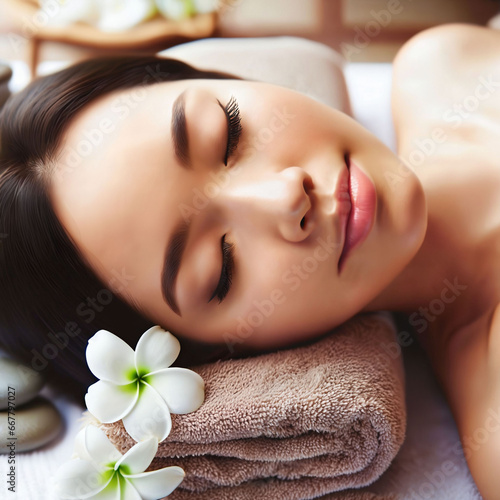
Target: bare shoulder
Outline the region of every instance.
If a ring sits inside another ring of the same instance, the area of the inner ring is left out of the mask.
[[[500,31],[474,25],[456,23],[443,25],[425,30],[411,38],[400,50],[394,59],[393,71],[392,109],[397,133],[416,135],[426,133],[430,127],[446,124],[445,115],[470,94],[474,94],[481,78],[496,82],[500,81]]]
[[[489,52],[498,51],[489,43],[496,44],[500,43],[500,31],[481,26],[461,23],[451,23],[434,27],[421,31],[405,43],[394,58],[394,69],[398,72],[416,64],[421,68],[428,67],[428,63],[438,60],[444,62],[446,66],[463,62],[463,57],[477,56],[479,53],[482,57]]]
[[[500,500],[500,477],[497,466],[500,462],[500,304],[495,309],[455,335],[449,345],[443,360],[442,383],[456,423],[468,465],[480,493],[485,500]]]

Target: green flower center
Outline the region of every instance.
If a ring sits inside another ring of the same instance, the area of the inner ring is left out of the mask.
[[[140,382],[146,379],[147,376],[150,372],[150,370],[144,367],[139,367],[141,368],[137,369],[133,366],[126,374],[126,378],[132,382]]]
[[[126,475],[130,475],[131,474],[131,470],[130,469],[127,465],[123,464],[116,469],[116,473],[120,475],[120,476],[124,474]]]
[[[139,392],[144,388],[144,383],[148,383],[149,379],[148,375],[150,372],[149,368],[141,367],[137,369],[133,366],[126,374],[126,379],[130,381],[128,384],[121,386],[122,390],[135,393],[137,390],[137,386],[139,383]]]
[[[107,487],[106,486],[105,491],[109,491],[109,490],[113,491],[117,491],[118,489],[118,484],[120,480],[120,476],[115,473],[115,471],[111,471],[113,472],[113,476]]]
[[[126,487],[126,481],[122,474],[130,474],[130,470],[128,466],[124,465],[120,465],[116,470],[113,469],[115,464],[110,464],[111,470],[104,472],[102,476],[104,481],[108,481],[111,475],[111,479],[106,487],[104,491],[108,492],[113,491],[124,491]]]
[[[196,9],[193,0],[185,0],[185,5],[186,13],[190,16],[194,15],[196,13]]]

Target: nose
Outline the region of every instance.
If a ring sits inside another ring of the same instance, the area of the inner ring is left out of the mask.
[[[303,168],[294,166],[258,178],[240,185],[236,192],[231,193],[237,198],[238,203],[232,206],[237,212],[246,211],[238,215],[248,218],[248,222],[260,228],[264,226],[277,230],[279,236],[291,242],[299,242],[305,240],[313,230],[314,220],[312,216],[313,206],[310,194],[313,188],[313,182],[311,177]]]
[[[278,230],[282,237],[288,241],[297,242],[304,240],[311,233],[313,224],[312,225],[311,214],[312,205],[310,193],[313,187],[312,178],[301,167],[289,167],[279,173],[280,181],[282,188],[278,193],[271,207],[271,216],[275,216]]]

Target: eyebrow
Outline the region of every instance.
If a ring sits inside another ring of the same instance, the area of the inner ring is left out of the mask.
[[[185,107],[185,95],[186,91],[184,90],[174,101],[172,109],[171,132],[174,148],[175,156],[181,165],[186,168],[191,168],[191,162],[189,152],[189,148]]]
[[[173,233],[167,246],[164,261],[164,265],[161,276],[161,288],[164,299],[174,312],[181,316],[175,295],[175,285],[176,281],[189,233],[190,221],[185,220],[179,223]]]

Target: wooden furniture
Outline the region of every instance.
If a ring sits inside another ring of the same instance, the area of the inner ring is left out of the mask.
[[[9,21],[15,34],[19,36],[21,42],[29,43],[29,65],[32,78],[36,77],[40,51],[43,43],[51,41],[94,49],[98,54],[124,52],[148,52],[161,50],[183,42],[212,35],[217,25],[217,13],[202,14],[178,21],[169,20],[159,15],[152,19],[125,31],[113,33],[103,32],[92,26],[82,23],[78,23],[65,27],[56,27],[47,25],[47,14],[37,14],[39,9],[38,2],[33,0],[0,0],[0,10],[9,16]]]
[[[275,35],[291,35],[303,37],[323,43],[340,52],[350,61],[390,62],[401,46],[411,37],[420,31],[442,23],[461,22],[483,25],[500,10],[499,0],[271,0],[235,0],[235,8],[221,12],[218,28],[222,37],[255,37]]]

